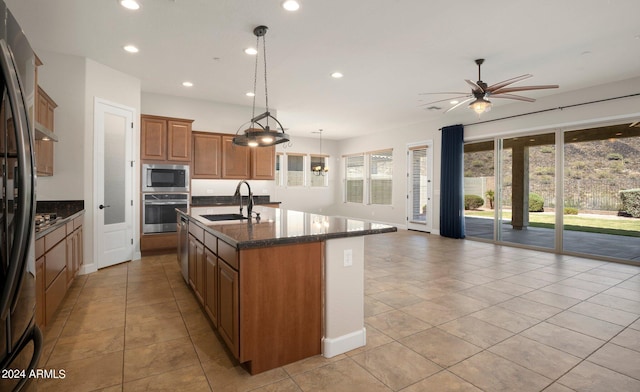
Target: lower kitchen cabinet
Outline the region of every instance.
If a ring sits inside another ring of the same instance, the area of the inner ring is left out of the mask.
[[[42,329],[51,322],[83,262],[83,232],[82,228],[83,216],[77,217],[35,241],[36,271],[36,322]]]
[[[239,276],[237,271],[236,271],[223,261],[219,259],[218,266],[218,283],[219,287],[218,294],[219,305],[218,324],[218,332],[236,358],[239,358]]]
[[[256,374],[321,353],[322,332],[322,246],[321,242],[282,245],[262,248],[238,249],[191,220],[189,224],[189,284],[203,307],[204,311],[235,358],[245,365],[251,374]]]
[[[218,327],[218,258],[212,251],[205,247],[205,294],[204,309],[215,327]]]

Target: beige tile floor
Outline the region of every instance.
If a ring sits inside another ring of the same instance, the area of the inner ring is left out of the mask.
[[[576,258],[412,232],[400,232],[366,237],[365,310],[368,346],[331,359],[315,357],[254,376],[250,376],[229,357],[180,274],[175,255],[155,256],[109,268],[76,280],[53,323],[47,328],[41,368],[66,370],[65,380],[41,380],[38,385],[41,391],[332,391],[552,391],[640,391],[640,267]]]

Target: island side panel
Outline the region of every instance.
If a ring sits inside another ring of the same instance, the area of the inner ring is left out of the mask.
[[[366,330],[364,324],[364,236],[328,239],[325,246],[325,328],[323,342],[323,356],[330,358],[362,346],[366,345]]]
[[[240,250],[240,362],[250,361],[249,368],[252,375],[321,353],[322,327],[322,299],[323,247],[321,241],[303,244],[283,245],[264,248],[246,249]]]

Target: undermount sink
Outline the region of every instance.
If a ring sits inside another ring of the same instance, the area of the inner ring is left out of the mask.
[[[248,218],[240,214],[226,213],[228,214],[216,214],[202,215],[200,216],[204,218],[211,221],[216,221],[235,220],[243,220]]]

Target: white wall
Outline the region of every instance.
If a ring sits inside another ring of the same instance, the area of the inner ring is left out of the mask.
[[[83,186],[85,167],[81,164],[84,160],[83,150],[85,135],[84,111],[85,107],[84,95],[85,85],[85,59],[81,57],[60,54],[52,52],[41,51],[37,54],[44,64],[38,68],[38,83],[57,104],[54,114],[54,130],[60,142],[54,143],[54,177],[39,177],[37,184],[37,200],[84,200]]]
[[[251,106],[232,105],[203,100],[144,92],[142,96],[142,113],[147,114],[190,119],[194,119],[193,130],[198,131],[233,134],[251,117]],[[335,176],[329,175],[329,187],[325,188],[293,187],[275,187],[275,181],[265,181],[249,180],[254,195],[271,195],[271,200],[281,202],[284,208],[314,212],[326,211],[334,202]],[[191,182],[191,196],[224,195],[233,196],[238,180],[202,180],[196,179]],[[310,138],[293,136],[291,146],[284,149],[282,144],[277,146],[276,151],[285,153],[290,152],[309,154],[310,153],[319,154],[319,136],[312,135],[310,130]],[[337,142],[323,140],[323,153],[337,156]],[[264,109],[260,108],[255,111],[260,114]],[[271,111],[277,118],[277,112]]]
[[[272,200],[281,201],[283,208],[302,211],[332,215],[335,203],[335,193],[342,178],[339,169],[340,160],[338,158],[338,142],[331,140],[322,139],[322,155],[329,155],[328,164],[329,173],[327,173],[328,187],[318,187],[302,186],[290,187],[286,185],[286,170],[282,186],[276,186]],[[277,146],[276,152],[284,154],[282,167],[286,168],[286,153],[303,154],[320,154],[320,144],[319,135],[313,134],[309,132],[310,137],[291,136],[291,141],[290,145],[285,143]],[[305,165],[309,168],[308,156]]]
[[[556,95],[530,103],[520,103],[495,107],[491,112],[483,114],[481,119],[474,119],[461,108],[435,120],[380,132],[373,135],[344,140],[339,142],[339,154],[343,155],[389,148],[393,148],[394,167],[393,202],[391,206],[364,205],[352,203],[342,203],[343,181],[338,182],[334,214],[391,223],[402,226],[406,223],[407,158],[405,146],[409,143],[433,139],[434,150],[433,161],[433,207],[432,226],[435,232],[439,232],[440,159],[441,136],[439,129],[445,126],[462,123],[466,124],[522,114],[540,110],[633,94],[640,92],[640,77],[600,86]],[[489,139],[501,135],[560,129],[573,129],[636,120],[640,120],[640,97],[627,98],[582,106],[475,125],[465,125],[465,141]],[[342,177],[344,172],[344,162],[341,162],[340,173]]]

